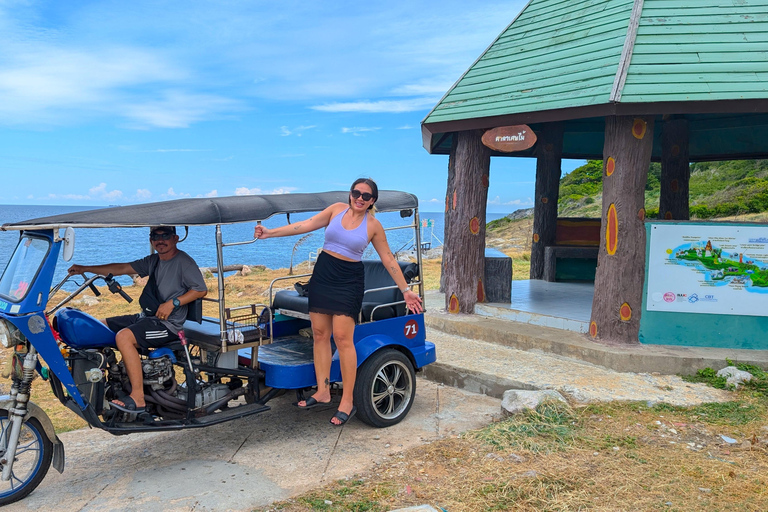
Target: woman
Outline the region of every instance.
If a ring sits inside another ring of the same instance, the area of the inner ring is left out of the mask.
[[[260,225],[255,227],[254,237],[260,239],[302,234],[326,227],[324,249],[318,257],[309,286],[309,311],[314,340],[314,364],[317,381],[317,390],[309,399],[298,402],[300,408],[310,408],[331,402],[330,385],[330,371],[332,358],[330,338],[332,334],[339,354],[343,391],[338,410],[330,420],[331,424],[339,426],[344,424],[357,412],[352,399],[357,369],[357,358],[354,343],[354,328],[361,308],[364,290],[364,274],[362,256],[369,243],[373,245],[394,281],[403,294],[408,309],[416,313],[422,312],[421,297],[409,288],[397,262],[389,248],[384,229],[371,212],[378,197],[378,188],[373,180],[362,178],[355,181],[350,190],[349,203],[335,203],[310,219],[274,229],[268,229]]]

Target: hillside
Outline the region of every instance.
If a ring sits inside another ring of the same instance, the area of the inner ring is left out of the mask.
[[[704,162],[691,164],[690,195],[691,206],[690,211],[692,219],[710,219],[738,215],[759,213],[768,210],[768,160],[742,160],[738,161]],[[602,162],[592,160],[563,177],[560,182],[559,216],[578,217],[599,217],[601,213]],[[649,169],[648,180],[646,184],[646,211],[649,218],[657,217],[658,211],[661,168],[660,163],[652,163]]]
[[[704,162],[691,164],[690,195],[691,205],[690,209],[691,219],[722,219],[746,221],[765,221],[768,217],[768,160],[742,160],[738,161]],[[592,160],[561,178],[558,206],[558,215],[562,217],[600,217],[602,205],[602,161]],[[489,239],[498,240],[512,240],[515,246],[526,244],[520,242],[531,232],[533,208],[526,210],[519,210],[507,217],[488,223]],[[645,195],[647,218],[658,217],[661,167],[660,163],[651,163],[649,171]]]

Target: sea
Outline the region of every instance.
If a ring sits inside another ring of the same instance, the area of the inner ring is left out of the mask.
[[[63,279],[70,264],[76,263],[84,265],[134,261],[151,253],[147,228],[77,228],[75,235],[75,245],[74,256],[70,262],[59,261],[54,278],[54,284]],[[224,264],[263,265],[270,269],[287,268],[292,265],[295,273],[307,272],[310,253],[316,253],[323,243],[323,229],[304,236],[297,236],[260,240],[250,244],[223,248]],[[200,267],[216,267],[215,226],[191,226],[186,237],[184,227],[179,226],[176,231],[183,240],[178,247],[191,255]],[[0,225],[65,213],[94,209],[83,206],[52,206],[0,205]],[[414,250],[413,229],[394,229],[412,224],[413,217],[402,219],[398,212],[377,213],[377,217],[385,228],[389,245],[394,253]],[[421,226],[421,240],[436,248],[442,245],[444,237],[444,212],[420,212]],[[255,222],[221,226],[224,243],[248,241],[253,239]],[[4,270],[19,240],[19,231],[0,231],[0,269]],[[285,215],[279,215],[262,222],[268,229],[287,224]],[[370,244],[363,258],[372,260],[378,257]],[[488,222],[508,215],[503,213],[487,213]],[[308,218],[311,214],[300,215],[292,214],[291,223]],[[130,284],[130,279],[121,278],[122,284]]]

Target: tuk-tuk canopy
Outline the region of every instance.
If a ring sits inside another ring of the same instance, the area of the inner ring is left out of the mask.
[[[219,225],[261,221],[282,213],[295,213],[320,211],[337,202],[349,202],[349,191],[330,191],[329,192],[268,195],[257,195],[202,198],[192,198],[74,212],[2,225],[0,229],[5,231],[14,230],[45,229],[72,227],[94,228],[139,227],[167,225],[172,226]],[[377,211],[393,211],[413,209],[419,207],[416,195],[399,191],[380,191],[376,206]]]

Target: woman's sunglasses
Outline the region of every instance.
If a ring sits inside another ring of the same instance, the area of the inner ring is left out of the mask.
[[[171,239],[174,235],[169,233],[164,233],[160,234],[154,233],[150,235],[150,240],[153,241],[165,240],[166,241]]]
[[[361,197],[362,197],[363,201],[368,201],[372,199],[373,197],[372,193],[362,192],[356,189],[352,189],[350,193],[351,197],[356,200],[357,199]]]

